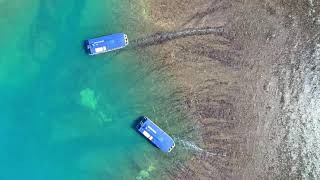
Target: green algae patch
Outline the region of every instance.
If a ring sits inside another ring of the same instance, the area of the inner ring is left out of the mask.
[[[88,88],[86,88],[80,91],[80,104],[85,107],[91,110],[91,114],[95,119],[99,120],[100,124],[102,125],[109,122],[112,122],[113,118],[112,119],[112,114],[110,113],[111,109],[111,106],[109,105],[101,105],[97,106],[98,102],[95,92],[92,89]]]
[[[111,116],[107,114],[107,116],[104,112],[100,111],[99,110],[98,114],[101,124],[107,123],[108,122],[112,122],[112,117]]]
[[[136,178],[137,180],[141,180],[150,179],[150,173],[155,170],[155,167],[152,165],[148,165],[150,166],[146,169],[140,171],[138,176]]]
[[[97,103],[97,99],[93,90],[89,88],[87,88],[82,90],[81,90],[80,94],[81,100],[81,105],[82,105],[93,110],[97,109],[96,108]]]

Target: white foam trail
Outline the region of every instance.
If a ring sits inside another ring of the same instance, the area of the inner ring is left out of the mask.
[[[181,138],[176,137],[174,138],[175,142],[176,142],[180,143],[184,149],[192,151],[194,153],[201,154],[199,155],[214,156],[220,156],[225,157],[226,155],[226,153],[222,152],[210,152],[201,148],[193,142],[186,140],[181,139]]]

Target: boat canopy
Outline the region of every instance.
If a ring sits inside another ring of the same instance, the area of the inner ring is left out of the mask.
[[[86,42],[86,46],[89,54],[92,55],[103,53],[123,48],[128,45],[128,39],[126,34],[122,33],[116,33],[118,34],[114,34],[100,37],[87,40]]]
[[[169,152],[174,148],[175,144],[172,138],[154,123],[147,117],[145,115],[140,122],[137,127],[138,131],[142,134],[148,139],[156,146],[160,149],[165,152]]]

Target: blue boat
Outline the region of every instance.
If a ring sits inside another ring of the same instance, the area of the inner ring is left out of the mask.
[[[128,38],[126,34],[122,33],[116,33],[118,34],[114,34],[100,37],[91,39],[85,41],[85,45],[87,49],[89,55],[94,55],[108,52],[119,49],[123,48],[128,45]]]
[[[157,147],[163,151],[166,152],[170,152],[175,146],[175,144],[172,138],[166,133],[161,129],[147,117],[145,116],[144,115],[141,119],[141,120],[137,126],[137,130],[150,141]]]

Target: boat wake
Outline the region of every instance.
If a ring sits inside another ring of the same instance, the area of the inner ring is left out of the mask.
[[[194,143],[194,142],[182,139],[178,137],[174,137],[174,141],[178,144],[180,144],[183,148],[184,149],[192,152],[193,153],[200,155],[211,156],[218,156],[225,157],[227,156],[226,153],[218,150],[213,152],[214,151],[208,151],[200,147]]]
[[[132,41],[131,46],[137,48],[141,48],[145,47],[159,44],[176,39],[192,36],[198,36],[212,34],[220,34],[225,33],[223,28],[222,26],[220,27],[211,27],[193,28],[189,28],[176,31],[166,32],[159,32],[143,38],[137,39]]]

